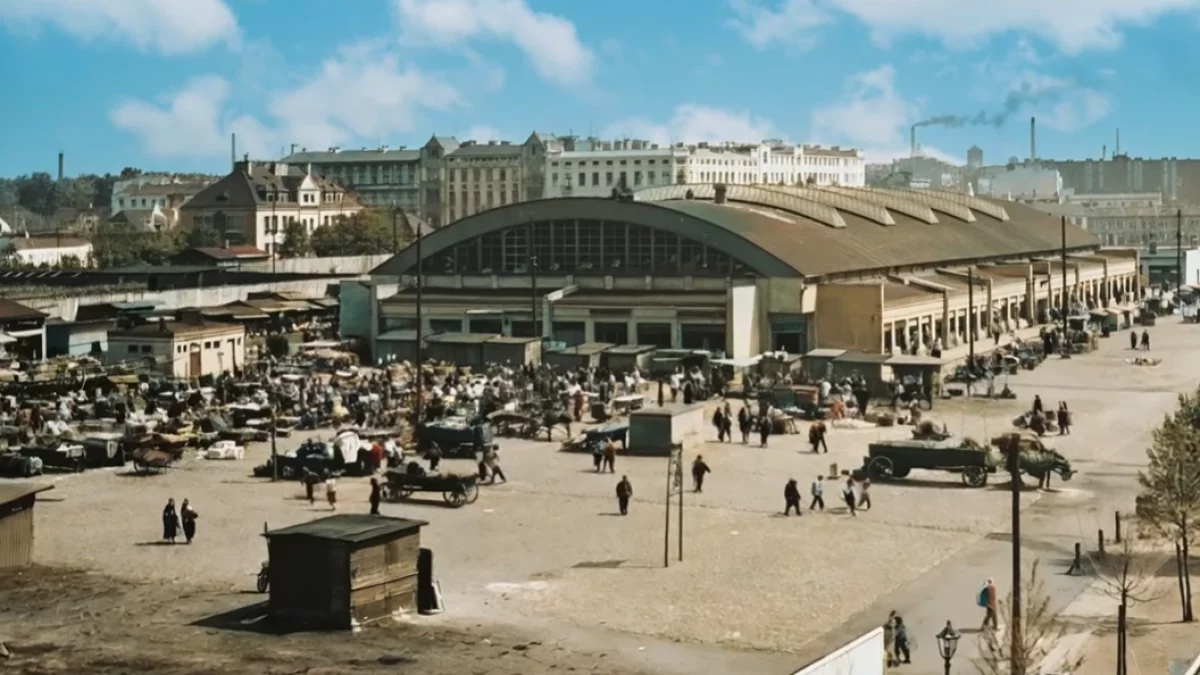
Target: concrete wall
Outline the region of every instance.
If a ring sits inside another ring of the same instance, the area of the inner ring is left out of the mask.
[[[882,626],[846,645],[809,666],[796,671],[793,675],[884,675],[885,668],[884,636]]]
[[[390,258],[392,253],[374,255],[309,258],[287,258],[274,261],[262,261],[241,264],[240,269],[251,271],[290,273],[302,273],[356,275],[364,275]]]
[[[161,370],[164,374],[180,378],[199,377],[205,375],[213,375],[245,365],[245,353],[244,334],[239,331],[199,337],[195,339],[185,338],[179,340],[138,337],[114,337],[109,340],[106,362],[112,364],[138,361],[153,356],[161,363]],[[192,352],[200,352],[200,373],[189,372]],[[149,346],[149,352],[143,350]]]
[[[726,341],[728,355],[732,358],[748,358],[761,352],[759,341],[759,317],[765,313],[760,311],[760,299],[757,285],[753,282],[729,288],[727,304]]]
[[[816,334],[815,341],[817,348],[831,348],[876,353],[883,352],[883,287],[882,283],[862,284],[835,284],[824,284],[816,298],[815,327]]]
[[[338,282],[325,279],[311,280],[188,289],[181,289],[153,292],[144,290],[110,293],[82,294],[69,297],[15,298],[23,304],[68,321],[74,321],[79,306],[113,302],[138,301],[154,301],[160,308],[175,309],[187,307],[209,307],[246,299],[251,292],[273,291],[280,292],[296,292],[308,297],[324,297],[331,285]]]

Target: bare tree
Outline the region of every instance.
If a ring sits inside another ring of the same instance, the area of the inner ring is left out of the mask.
[[[978,643],[979,654],[974,663],[981,675],[1009,675],[1013,673],[1034,673],[1060,641],[1068,634],[1067,626],[1057,621],[1049,606],[1049,600],[1039,576],[1039,563],[1035,561],[1022,591],[1022,631],[1021,635],[1001,634],[995,630],[983,630]],[[1067,658],[1064,662],[1052,664],[1059,675],[1067,675],[1076,671],[1084,659],[1080,656]],[[1000,603],[999,614],[1003,618],[1009,630],[1013,628],[1013,599],[1011,593]]]
[[[1091,561],[1100,579],[1102,592],[1118,602],[1117,627],[1117,675],[1124,675],[1128,673],[1126,662],[1127,642],[1127,620],[1128,608],[1133,604],[1149,602],[1163,596],[1154,589],[1155,574],[1165,561],[1165,556],[1156,547],[1138,544],[1147,540],[1144,534],[1136,524],[1128,529],[1119,549],[1108,552],[1104,558],[1095,558]]]
[[[1200,521],[1200,392],[1196,395],[1181,395],[1179,407],[1174,414],[1168,416],[1154,433],[1152,446],[1147,451],[1149,466],[1138,475],[1142,491],[1138,499],[1138,515],[1148,521],[1173,544],[1181,606],[1181,621],[1194,622],[1190,572],[1190,545],[1197,535]]]

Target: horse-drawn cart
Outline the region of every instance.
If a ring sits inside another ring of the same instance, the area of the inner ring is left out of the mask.
[[[386,481],[381,490],[383,498],[388,501],[397,501],[407,499],[417,492],[441,492],[445,502],[455,508],[474,503],[478,497],[477,475],[462,476],[451,474],[438,474],[412,475],[400,470],[388,470],[386,477]]]
[[[143,475],[156,474],[167,468],[179,460],[182,455],[182,449],[176,451],[144,447],[134,451],[131,456],[132,462],[136,473]]]

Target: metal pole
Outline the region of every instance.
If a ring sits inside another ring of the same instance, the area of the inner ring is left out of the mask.
[[[1010,626],[1010,675],[1025,675],[1027,663],[1024,663],[1022,617],[1021,558],[1020,499],[1021,483],[1019,458],[1021,446],[1015,441],[1010,444],[1009,451],[1012,533],[1012,583],[1011,594],[1012,600]]]
[[[270,398],[271,408],[271,433],[270,437],[271,443],[272,471],[272,482],[277,481],[279,476],[278,458],[276,441],[277,435],[276,431],[277,409],[278,398],[275,392],[273,384],[273,368],[270,361],[268,361],[268,384],[271,394]],[[270,360],[271,356],[268,351],[268,357]]]
[[[391,204],[391,215],[392,237],[392,251],[393,255],[398,253],[397,217],[397,211],[395,205],[394,198]]]
[[[668,468],[668,477],[666,490],[665,511],[664,553],[664,568],[669,568],[669,537],[671,517],[670,509],[671,503],[671,495],[673,475],[673,453],[669,455]]]
[[[681,483],[678,495],[679,499],[678,506],[678,561],[683,562],[683,509],[684,491]],[[682,462],[682,453],[680,453],[679,461]]]
[[[1070,358],[1070,341],[1068,337],[1069,294],[1067,273],[1066,216],[1060,218],[1061,235],[1060,262],[1062,269],[1062,301],[1061,305],[1062,315],[1062,331],[1061,348],[1062,358]]]
[[[533,333],[534,337],[544,337],[544,331],[539,330],[537,325],[538,311],[537,266],[538,261],[535,253],[534,240],[534,222],[531,216],[528,225],[528,233],[530,261],[531,285],[531,318]]]
[[[276,273],[277,248],[278,232],[278,223],[276,217],[276,201],[272,201],[272,230],[271,250],[272,258],[272,275]]]
[[[975,358],[974,343],[975,324],[974,287],[973,267],[968,267],[967,271],[968,279],[968,305],[967,326],[966,330],[967,334],[968,348],[968,369],[973,371]]]
[[[416,253],[417,261],[416,284],[416,304],[415,363],[416,394],[414,427],[418,426],[422,421],[423,398],[423,354],[422,331],[423,269],[423,256],[421,223],[417,223],[416,231]]]
[[[944,658],[944,675],[951,675],[951,660],[948,658]]]
[[[1177,284],[1176,288],[1177,296],[1181,291],[1184,279],[1183,262],[1182,235],[1182,209],[1177,209],[1176,226],[1176,248],[1177,252],[1176,261],[1176,280]]]

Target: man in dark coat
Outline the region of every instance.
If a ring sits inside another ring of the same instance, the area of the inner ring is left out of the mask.
[[[784,497],[785,495],[785,516],[789,516],[793,508],[798,516],[802,515],[800,502],[801,498],[796,479],[789,479],[785,486]]]
[[[371,486],[369,499],[370,507],[370,515],[380,515],[381,491],[381,487],[377,478],[373,477],[370,480],[370,486]]]
[[[694,483],[694,491],[698,493],[702,491],[705,475],[711,471],[710,467],[704,461],[702,456],[698,455],[694,461],[692,467],[692,475]]]
[[[632,485],[624,474],[621,480],[616,487],[616,494],[618,499],[619,511],[622,516],[627,515],[629,502],[633,493]]]

